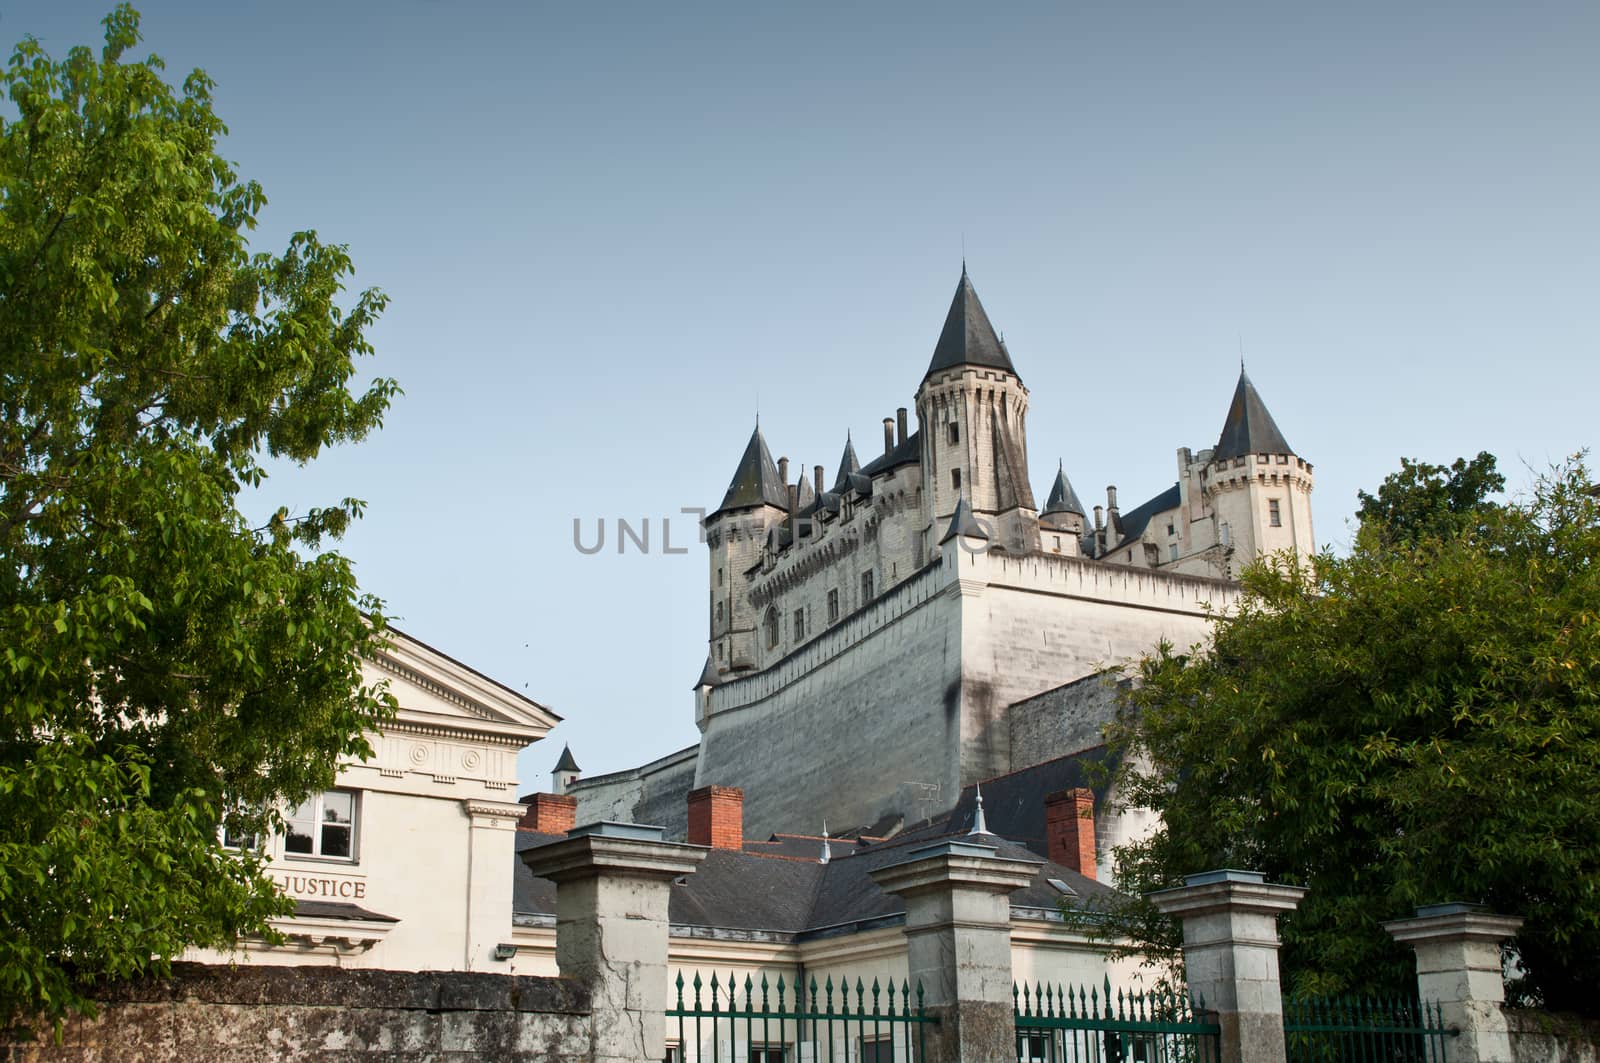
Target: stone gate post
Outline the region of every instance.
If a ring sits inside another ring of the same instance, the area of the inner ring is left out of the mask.
[[[1416,953],[1418,991],[1422,1000],[1437,1003],[1444,1025],[1460,1032],[1446,1041],[1445,1053],[1448,1063],[1510,1063],[1512,1056],[1506,1020],[1501,1008],[1505,997],[1500,945],[1516,935],[1524,920],[1486,913],[1480,905],[1453,903],[1419,907],[1414,918],[1386,922],[1383,927],[1399,942],[1411,945]]]
[[[634,1063],[662,1058],[666,1049],[664,1011],[669,1003],[668,958],[668,904],[673,878],[693,872],[706,855],[705,848],[665,842],[662,828],[629,824],[605,823],[576,827],[563,840],[524,851],[522,858],[534,875],[552,880],[557,886],[557,963],[561,974],[588,984],[592,998],[594,1042],[592,1059],[598,1063]]]
[[[908,860],[871,871],[871,877],[883,891],[903,897],[907,906],[905,929],[912,991],[920,984],[929,1013],[941,1019],[938,1034],[930,1043],[929,1063],[988,1063],[1016,1058],[1013,1010],[1009,894],[1029,884],[1040,863],[996,857],[997,847],[965,841],[947,841],[910,852]]]
[[[1219,870],[1186,877],[1184,886],[1147,895],[1163,913],[1182,919],[1185,965],[1190,991],[1203,998],[1205,1007],[1217,1013],[1221,1029],[1221,1063],[1284,1063],[1286,1057],[1278,954],[1277,916],[1295,909],[1306,891],[1301,888],[1267,883],[1261,873],[1232,870]]]

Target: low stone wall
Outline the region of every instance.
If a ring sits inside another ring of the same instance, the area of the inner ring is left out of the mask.
[[[1506,1014],[1513,1056],[1516,1063],[1600,1063],[1600,1020],[1586,1019],[1571,1015],[1557,1014],[1522,1008],[1506,1008]]]
[[[591,1058],[590,998],[587,989],[568,979],[469,973],[403,972],[307,967],[218,968],[179,964],[172,978],[116,985],[97,995],[101,1005],[98,1017],[67,1022],[59,1045],[46,1027],[36,1041],[5,1046],[9,1063],[69,1061],[128,1063],[167,1060],[245,1061],[290,1059],[326,1063],[364,1058],[400,1061],[492,1059],[497,1061],[575,1063]]]

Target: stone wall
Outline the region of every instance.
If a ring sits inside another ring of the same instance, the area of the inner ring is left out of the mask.
[[[1520,1008],[1506,1008],[1505,1013],[1509,1030],[1513,1057],[1516,1063],[1600,1063],[1600,1020]]]
[[[1095,673],[1012,704],[1008,717],[1011,770],[1016,771],[1065,755],[1102,745],[1105,728],[1115,717],[1120,672]]]
[[[587,824],[605,821],[637,823],[664,827],[668,838],[683,839],[686,831],[686,798],[694,783],[698,746],[691,746],[640,767],[579,780],[569,788],[569,793],[578,799],[577,824]]]
[[[568,979],[464,973],[341,970],[317,967],[216,968],[178,964],[172,978],[119,985],[100,994],[100,1014],[95,1018],[67,1022],[59,1045],[46,1027],[33,1042],[6,1045],[10,1063],[69,1061],[128,1063],[167,1060],[204,1060],[215,1063],[289,1059],[321,1063],[366,1058],[400,1061],[493,1059],[513,1063],[580,1063],[592,1054],[589,991]]]

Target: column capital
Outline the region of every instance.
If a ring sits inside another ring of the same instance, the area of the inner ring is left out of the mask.
[[[869,874],[873,881],[887,893],[909,896],[947,888],[957,888],[995,894],[1008,894],[1029,884],[1043,863],[997,856],[997,847],[980,843],[951,840],[911,851],[906,860],[873,870]]]
[[[1384,922],[1382,926],[1398,942],[1415,946],[1438,943],[1475,942],[1497,946],[1516,935],[1524,921],[1521,917],[1497,915],[1484,910],[1482,904],[1448,903],[1418,907],[1414,917]]]
[[[707,847],[665,842],[663,827],[603,822],[575,827],[565,839],[522,851],[522,860],[534,875],[561,884],[565,882],[610,875],[634,878],[671,879],[694,871],[709,851]]]
[[[1153,892],[1145,896],[1165,914],[1180,917],[1194,916],[1227,910],[1233,912],[1273,916],[1296,909],[1307,890],[1301,887],[1267,883],[1263,873],[1224,869],[1186,876],[1184,886]]]

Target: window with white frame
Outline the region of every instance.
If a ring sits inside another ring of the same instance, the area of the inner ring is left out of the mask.
[[[1280,504],[1278,499],[1268,499],[1269,513],[1269,524],[1273,527],[1282,527]]]
[[[749,1052],[749,1063],[785,1063],[786,1057],[786,1051],[783,1045],[764,1044],[766,1045],[751,1045]]]
[[[887,1036],[879,1037],[865,1037],[861,1039],[859,1047],[859,1057],[862,1063],[896,1063],[895,1047],[891,1038]]]
[[[352,860],[356,858],[356,828],[357,800],[355,794],[349,791],[331,790],[314,796],[293,809],[286,815],[287,833],[285,844],[285,853],[332,859]]]

